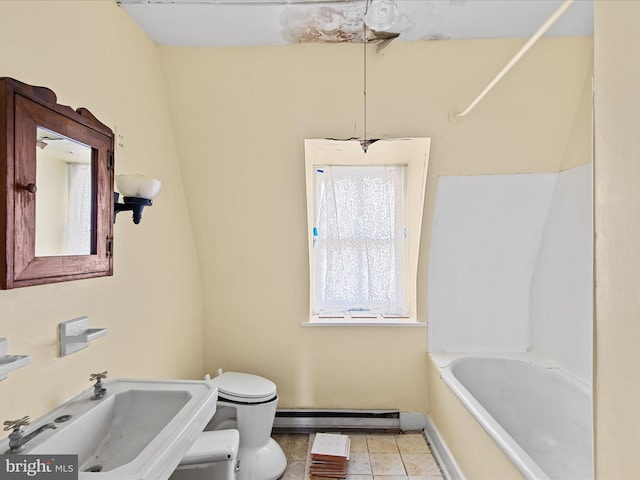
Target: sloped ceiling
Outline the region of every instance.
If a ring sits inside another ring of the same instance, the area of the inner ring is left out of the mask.
[[[121,0],[117,3],[130,15],[155,42],[161,45],[186,46],[239,46],[318,42],[362,42],[363,34],[370,40],[392,38],[398,41],[529,37],[563,4],[561,0],[269,0]],[[546,33],[550,36],[593,35],[593,0],[574,0],[570,7]],[[365,30],[365,21],[370,28]]]

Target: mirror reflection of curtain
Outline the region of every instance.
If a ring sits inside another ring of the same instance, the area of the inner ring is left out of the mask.
[[[91,254],[91,201],[92,197],[91,186],[91,165],[83,164],[74,164],[70,163],[68,166],[68,182],[69,190],[67,219],[65,231],[64,254],[71,255],[86,255]]]

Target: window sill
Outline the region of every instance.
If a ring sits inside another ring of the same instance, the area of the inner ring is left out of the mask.
[[[341,318],[326,318],[318,319],[316,318],[310,321],[301,323],[301,326],[306,327],[362,327],[420,327],[425,328],[428,324],[424,322],[417,322],[404,318],[395,320],[393,319],[387,318],[380,320],[376,320],[369,318],[352,318],[348,320]]]

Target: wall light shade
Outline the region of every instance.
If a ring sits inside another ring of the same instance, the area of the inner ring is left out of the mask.
[[[116,185],[120,193],[125,197],[136,197],[151,200],[155,198],[159,194],[161,187],[161,181],[156,179],[150,178],[140,174],[122,174],[116,176]]]
[[[126,175],[116,175],[116,185],[118,189],[123,196],[124,203],[119,203],[119,193],[114,192],[114,223],[117,213],[124,211],[133,211],[133,222],[138,225],[142,218],[142,212],[145,206],[152,206],[152,199],[159,194],[161,187],[161,181],[156,179],[150,178],[140,174],[130,174]]]

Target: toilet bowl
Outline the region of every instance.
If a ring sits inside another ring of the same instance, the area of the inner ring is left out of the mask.
[[[239,431],[234,429],[207,431],[201,433],[185,455],[169,480],[236,480],[236,472],[238,467],[237,458],[239,446]]]
[[[275,384],[269,380],[255,375],[236,372],[219,372],[218,376],[210,381],[218,388],[218,397],[215,413],[206,427],[184,457],[169,480],[275,480],[281,477],[287,465],[286,458],[280,446],[270,437],[275,416],[278,398]]]
[[[210,381],[218,387],[218,399],[215,414],[205,429],[205,432],[226,429],[237,429],[239,433],[239,440],[237,480],[276,480],[283,474],[287,464],[285,455],[280,446],[270,437],[275,417],[278,398],[275,384],[266,378],[245,373],[233,372],[224,372]]]

